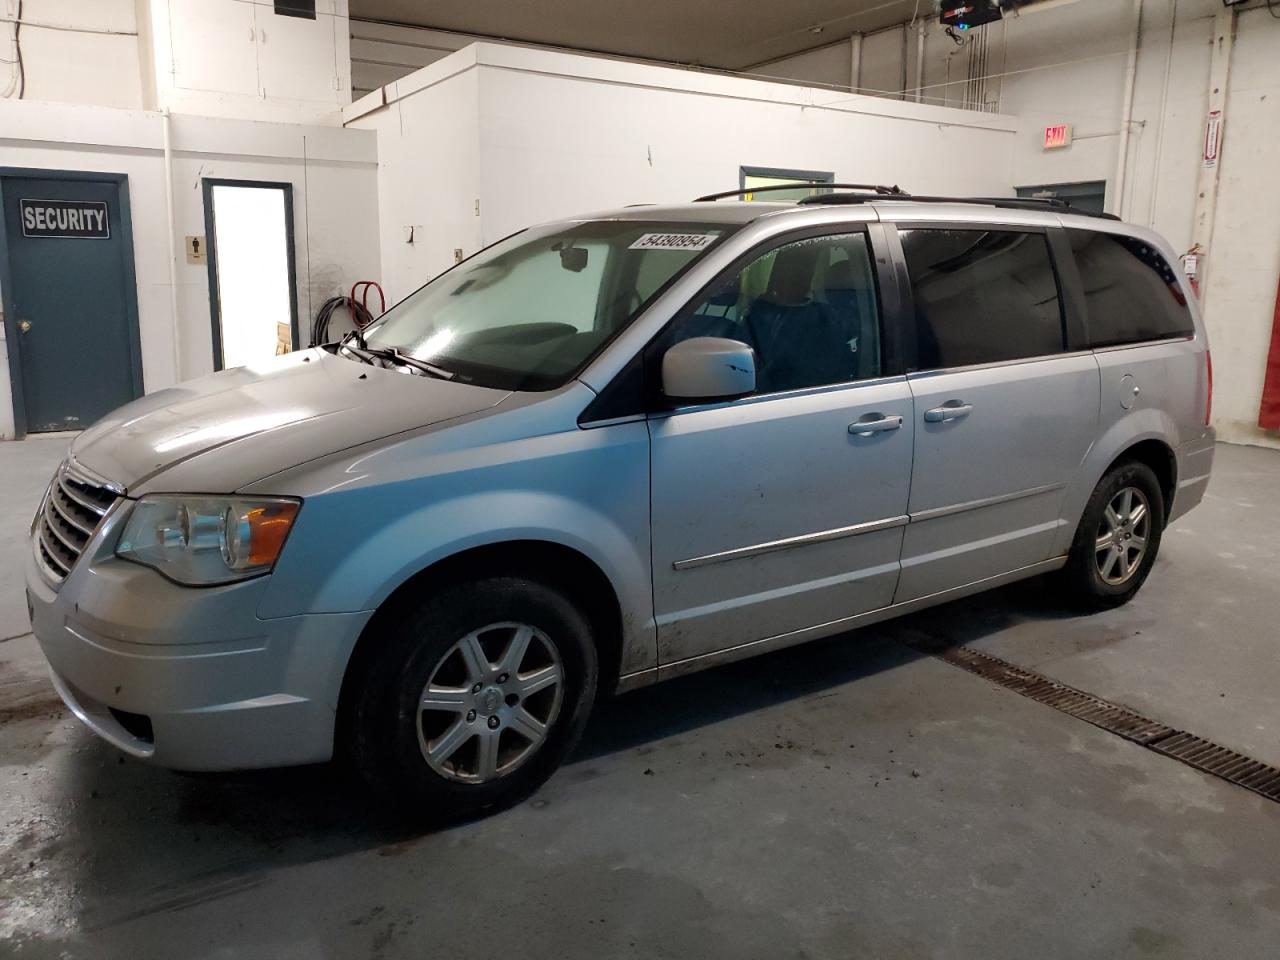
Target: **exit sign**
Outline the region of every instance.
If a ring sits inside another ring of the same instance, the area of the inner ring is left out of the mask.
[[[1043,149],[1055,149],[1067,146],[1071,143],[1071,129],[1070,124],[1060,124],[1045,127],[1044,131],[1043,144]]]

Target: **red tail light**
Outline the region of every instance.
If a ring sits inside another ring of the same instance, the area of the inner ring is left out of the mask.
[[[1211,426],[1211,421],[1213,386],[1213,372],[1211,356],[1210,352],[1206,348],[1206,363],[1207,383],[1206,400],[1204,418],[1204,422],[1206,426]]]

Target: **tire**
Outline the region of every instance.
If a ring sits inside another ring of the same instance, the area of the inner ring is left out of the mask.
[[[1136,461],[1126,461],[1115,466],[1101,479],[1086,505],[1065,566],[1059,576],[1067,599],[1080,608],[1095,610],[1109,609],[1126,603],[1136,594],[1149,574],[1157,555],[1164,527],[1165,503],[1158,479],[1149,466]],[[1126,492],[1130,493],[1130,511],[1127,517],[1122,509]],[[1139,505],[1145,507],[1142,517],[1129,522],[1138,512]],[[1134,541],[1141,541],[1141,552]],[[1115,519],[1123,521],[1117,528]]]
[[[349,757],[382,813],[416,822],[441,823],[500,809],[523,800],[548,779],[579,740],[589,716],[597,686],[597,657],[587,618],[561,593],[530,578],[505,576],[451,585],[382,619],[354,677],[346,716]],[[525,636],[525,654],[512,653]],[[560,681],[547,682],[559,665]],[[535,745],[538,722],[546,728]],[[419,710],[426,695],[431,706]]]

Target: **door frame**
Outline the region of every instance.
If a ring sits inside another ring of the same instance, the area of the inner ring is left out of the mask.
[[[293,198],[293,184],[290,182],[202,177],[207,271],[210,302],[214,371],[224,370],[220,298],[218,290],[216,232],[212,192],[214,186],[225,186],[283,190],[284,195],[287,257],[290,306],[291,350],[297,351],[300,343]]]
[[[135,399],[143,395],[144,387],[136,275],[128,174],[117,173],[0,166],[0,287],[3,293],[3,306],[15,439],[27,437],[27,421],[21,364],[21,350],[16,312],[13,308],[14,288],[10,246],[6,232],[6,219],[3,215],[6,181],[15,178],[107,183],[116,185],[119,206],[127,333],[131,379]]]
[[[797,181],[797,190],[807,184],[811,186],[816,194],[831,193],[830,188],[823,189],[823,185],[833,183],[835,179],[835,172],[829,171],[805,170],[748,165],[739,165],[739,187],[746,193],[746,181],[748,177],[774,178]]]
[[[1015,185],[1015,192],[1018,197],[1024,197],[1030,199],[1037,199],[1035,192],[1052,191],[1054,198],[1069,201],[1083,195],[1093,194],[1094,190],[1086,190],[1081,188],[1101,187],[1102,203],[1104,211],[1109,198],[1108,181],[1104,179],[1090,180],[1072,181],[1057,183]]]

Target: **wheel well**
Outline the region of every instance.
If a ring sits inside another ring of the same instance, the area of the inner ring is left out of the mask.
[[[398,587],[379,607],[361,633],[346,668],[339,703],[339,725],[349,706],[352,678],[359,675],[376,650],[376,640],[381,624],[414,599],[452,584],[498,575],[523,576],[556,589],[577,604],[589,621],[598,652],[600,693],[607,695],[616,683],[621,661],[622,625],[620,603],[610,580],[594,562],[574,549],[553,542],[528,540],[498,543],[473,548],[440,560],[415,574]]]
[[[1176,458],[1171,448],[1161,440],[1150,439],[1139,442],[1128,448],[1116,458],[1108,468],[1107,472],[1120,463],[1127,461],[1136,461],[1147,465],[1155,474],[1160,485],[1164,503],[1164,513],[1167,520],[1176,487]]]

